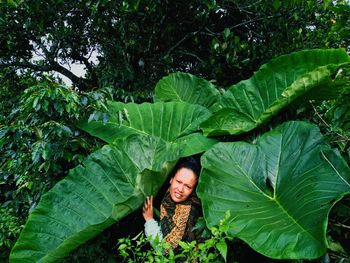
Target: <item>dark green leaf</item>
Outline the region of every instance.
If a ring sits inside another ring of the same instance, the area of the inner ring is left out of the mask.
[[[165,179],[173,164],[181,155],[180,150],[158,138],[135,135],[127,140],[123,140],[113,145],[106,146],[91,155],[82,165],[71,170],[68,177],[60,182],[44,196],[35,210],[31,213],[24,229],[18,241],[12,251],[10,258],[11,262],[53,262],[65,256],[76,247],[83,243],[139,207],[143,202],[146,195],[155,195]]]
[[[227,210],[230,210],[232,228],[228,231],[231,236],[241,238],[257,251],[269,257],[294,259],[317,258],[324,254],[327,248],[326,231],[328,214],[334,203],[350,191],[350,169],[340,155],[325,144],[317,127],[304,122],[288,122],[258,138],[256,145],[243,142],[227,143],[219,143],[204,154],[202,158],[202,172],[197,191],[202,201],[205,218],[209,226],[218,225]]]

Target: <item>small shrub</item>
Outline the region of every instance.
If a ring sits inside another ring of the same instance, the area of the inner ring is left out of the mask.
[[[209,263],[209,262],[213,263],[226,262],[227,254],[227,241],[232,240],[227,234],[230,227],[229,220],[230,214],[228,210],[223,220],[221,220],[219,226],[210,228],[210,235],[203,241],[179,242],[179,249],[175,252],[170,245],[163,240],[161,241],[155,240],[153,244],[153,249],[150,245],[150,239],[148,238],[141,232],[133,238],[124,238],[118,239],[118,251],[124,262],[130,263],[141,262],[147,263],[160,262],[165,263],[186,262],[190,263],[194,262]]]
[[[19,235],[22,227],[19,223],[18,219],[14,214],[12,209],[10,208],[4,208],[0,207],[0,251],[5,251],[5,255],[1,253],[0,257],[0,261],[8,256],[7,251],[12,247]]]

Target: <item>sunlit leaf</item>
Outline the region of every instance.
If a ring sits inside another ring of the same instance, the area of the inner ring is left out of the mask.
[[[206,135],[234,134],[238,134],[249,131],[268,121],[273,116],[296,99],[306,94],[309,96],[315,93],[319,98],[321,94],[328,95],[324,91],[320,92],[326,88],[330,94],[334,88],[338,86],[338,82],[332,79],[338,67],[344,63],[350,62],[350,58],[344,49],[322,49],[318,50],[305,50],[287,55],[281,56],[262,66],[250,79],[242,81],[230,87],[223,96],[220,102],[216,104],[217,112],[200,126]]]
[[[210,82],[206,80],[187,73],[173,73],[161,79],[157,84],[155,88],[155,101],[172,101],[187,102],[193,104],[198,104],[206,107],[210,107],[214,103],[218,101],[220,94],[216,87]]]

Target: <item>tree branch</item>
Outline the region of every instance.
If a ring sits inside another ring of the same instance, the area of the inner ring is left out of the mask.
[[[264,17],[255,18],[248,21],[243,22],[235,25],[229,28],[232,29],[239,27],[244,26],[245,26],[254,22],[256,22],[266,19],[271,19],[282,16],[283,15],[280,14],[276,15]]]
[[[168,56],[172,51],[178,47],[185,41],[189,38],[197,34],[200,30],[197,31],[189,33],[186,35],[179,41],[174,45],[167,50],[169,51],[167,51],[165,56]]]
[[[93,88],[95,87],[94,83],[93,83],[86,79],[77,76],[67,69],[62,66],[56,62],[55,61],[50,64],[40,65],[35,64],[28,61],[16,61],[12,62],[7,62],[9,63],[0,62],[0,68],[6,68],[10,67],[19,68],[30,69],[34,71],[44,72],[55,71],[59,73],[60,73],[68,78],[82,90],[85,90],[89,88]]]
[[[56,62],[53,62],[52,67],[53,65],[53,70],[59,73],[60,73],[70,79],[73,83],[77,85],[80,89],[85,90],[88,88],[93,88],[95,87],[94,83],[92,83],[86,79],[84,78],[79,77],[74,74],[69,70],[65,68]]]
[[[0,68],[14,67],[17,68],[26,68],[37,71],[44,72],[53,70],[52,66],[48,65],[38,65],[25,61],[20,62],[16,61],[17,62],[10,62],[6,63],[0,62]]]

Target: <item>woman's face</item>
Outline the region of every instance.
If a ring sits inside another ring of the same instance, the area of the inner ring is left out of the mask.
[[[195,187],[197,181],[197,177],[193,171],[187,168],[180,168],[176,173],[172,179],[171,177],[169,190],[171,198],[176,203],[184,201],[191,195]]]

